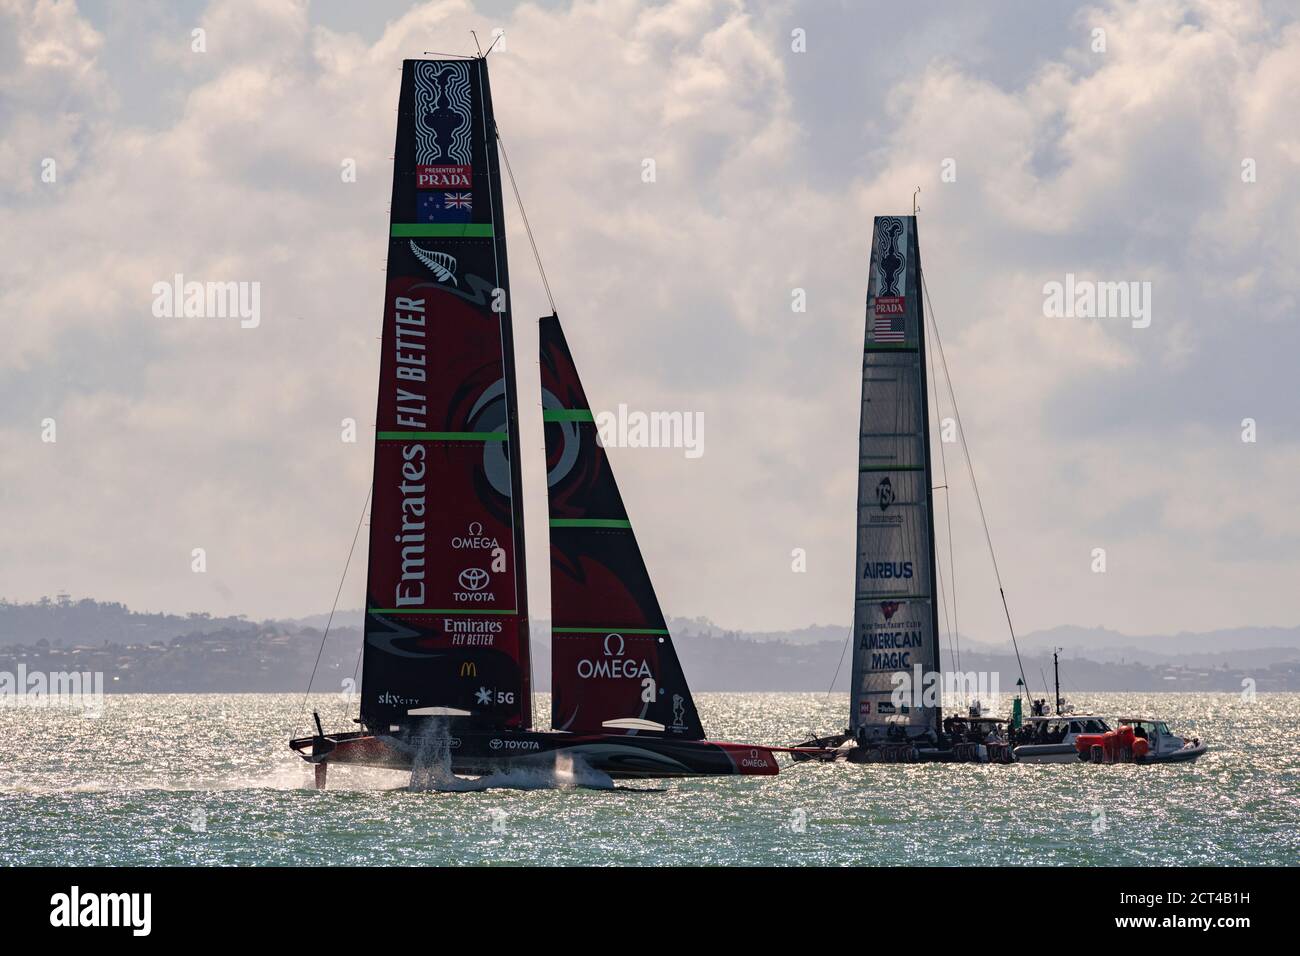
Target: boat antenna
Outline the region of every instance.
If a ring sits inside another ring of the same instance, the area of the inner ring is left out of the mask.
[[[557,310],[534,235],[513,173],[504,142],[499,130],[499,126],[495,126],[495,133],[508,176],[525,228],[526,232],[552,314],[556,314]]]
[[[477,37],[476,31],[472,30],[470,32],[474,39],[478,53],[478,58],[483,58],[484,56],[481,46]]]
[[[918,185],[914,191],[913,198],[913,216],[915,217],[919,211],[918,199],[917,198],[922,188]]]
[[[1003,607],[1021,678],[1024,681],[1024,670],[999,568],[969,449],[951,377],[942,344],[937,318],[928,289],[924,271],[920,271],[921,284],[926,305],[929,310],[937,349],[947,385],[962,450],[974,492]],[[1027,679],[1024,683],[1028,689]]]
[[[482,55],[485,59],[490,54],[497,43],[504,35],[504,31],[497,33],[489,47]]]

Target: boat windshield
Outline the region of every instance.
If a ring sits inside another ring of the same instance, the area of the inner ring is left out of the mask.
[[[1157,723],[1153,721],[1131,719],[1120,722],[1132,726],[1136,735],[1144,738],[1151,739],[1156,736],[1158,729]]]

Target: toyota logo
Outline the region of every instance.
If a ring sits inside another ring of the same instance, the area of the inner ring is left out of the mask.
[[[459,578],[459,582],[466,590],[473,591],[478,591],[483,589],[488,584],[489,576],[487,572],[478,568],[467,568],[460,573]]]
[[[502,748],[503,744],[502,740],[495,738],[490,741],[489,745],[491,749],[498,750]]]

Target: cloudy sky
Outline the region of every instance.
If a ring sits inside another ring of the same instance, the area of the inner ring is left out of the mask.
[[[497,117],[593,405],[703,413],[704,456],[668,449],[613,449],[612,457],[665,611],[755,630],[850,621],[863,302],[872,216],[907,211],[919,184],[921,252],[1012,610],[1021,631],[1069,623],[1146,633],[1300,622],[1300,404],[1296,382],[1300,285],[1300,28],[1293,6],[1252,0],[1076,3],[586,2],[52,2],[0,0],[0,597],[24,600],[65,590],[146,609],[283,616],[328,610],[368,487],[395,110],[402,57],[474,51],[469,31],[506,33],[490,60]],[[545,516],[534,322],[547,309],[515,209],[509,210],[529,522]],[[961,631],[992,640],[1005,633],[992,572],[957,446],[948,446]],[[262,322],[153,316],[153,284],[173,277],[261,282]],[[1044,316],[1044,283],[1080,279],[1151,283],[1151,323]],[[535,532],[528,547],[534,612],[548,613],[545,541]],[[365,554],[359,554],[340,603],[361,606]],[[355,445],[339,439],[347,417],[363,429]],[[193,573],[191,551],[206,549],[207,573]],[[791,311],[793,289],[806,290],[807,311]],[[655,159],[657,181],[642,182],[643,159]],[[807,571],[792,571],[793,549],[806,550]],[[1256,420],[1256,442],[1242,441],[1245,418]]]

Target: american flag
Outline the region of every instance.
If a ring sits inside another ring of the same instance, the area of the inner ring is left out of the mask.
[[[472,209],[472,193],[465,193],[446,193],[444,199],[444,204],[447,209]]]
[[[878,311],[873,314],[870,335],[872,341],[884,343],[901,343],[905,341],[905,315],[899,314],[882,314]]]

